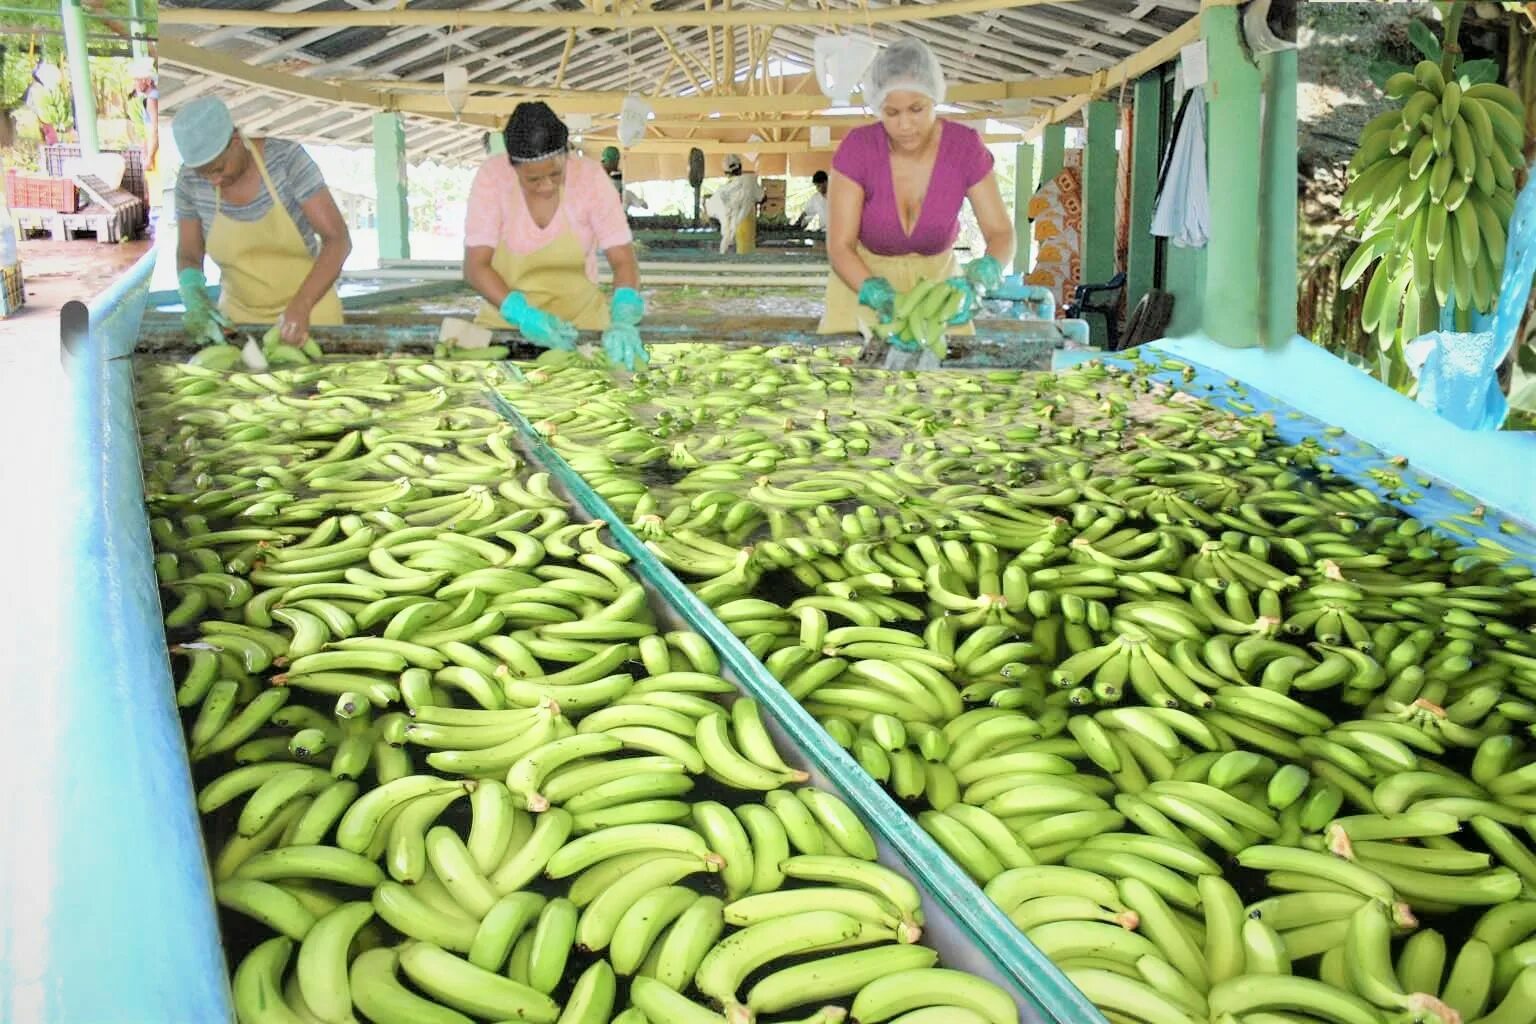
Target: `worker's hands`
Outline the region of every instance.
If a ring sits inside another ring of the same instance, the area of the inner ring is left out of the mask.
[[[637,325],[642,321],[645,311],[645,304],[642,296],[634,288],[620,287],[615,290],[611,303],[610,312],[613,323],[618,325],[633,326]]]
[[[880,277],[870,277],[865,280],[858,293],[858,302],[876,312],[882,323],[890,322],[894,315],[896,292],[888,280]]]
[[[610,361],[623,366],[631,372],[644,368],[649,363],[649,355],[636,327],[630,324],[617,323],[603,331],[602,344],[604,352]]]
[[[997,259],[989,255],[985,255],[966,264],[962,269],[963,275],[980,297],[1000,287],[1002,282],[1002,266]]]
[[[952,327],[971,322],[980,306],[981,296],[977,288],[966,277],[952,277],[946,282],[950,287],[961,293],[963,297],[958,312],[945,322]]]
[[[206,277],[200,268],[188,267],[178,273],[178,292],[185,309],[182,318],[184,328],[191,337],[200,344],[219,344],[225,342],[224,329],[231,327],[227,318],[215,308],[207,291]]]
[[[302,346],[307,339],[312,305],[307,301],[296,296],[286,307],[277,325],[280,341],[291,346]]]
[[[500,307],[501,316],[518,329],[529,342],[541,348],[574,351],[577,331],[574,326],[547,312],[530,305],[522,293],[514,291],[509,294]]]

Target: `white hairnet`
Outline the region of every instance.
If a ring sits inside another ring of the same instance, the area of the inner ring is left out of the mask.
[[[945,96],[945,82],[942,68],[937,57],[927,45],[915,38],[905,38],[883,49],[871,64],[861,91],[866,104],[877,111],[883,105],[886,97],[892,91],[913,91],[929,97],[936,104],[942,103]]]

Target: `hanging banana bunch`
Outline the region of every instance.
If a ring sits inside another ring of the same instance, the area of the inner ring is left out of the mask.
[[[1459,315],[1488,312],[1497,296],[1504,258],[1506,229],[1515,204],[1515,169],[1523,165],[1524,113],[1522,101],[1507,87],[1493,83],[1469,84],[1463,79],[1446,80],[1438,63],[1423,59],[1412,72],[1402,71],[1386,81],[1386,93],[1401,105],[1368,122],[1349,168],[1350,180],[1340,210],[1359,224],[1362,242],[1344,268],[1340,286],[1350,288],[1378,261],[1363,298],[1362,327],[1373,333],[1384,351],[1400,336],[1404,342],[1435,326],[1437,310],[1453,300]]]

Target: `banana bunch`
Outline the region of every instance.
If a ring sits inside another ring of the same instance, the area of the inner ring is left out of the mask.
[[[1294,1012],[1344,1022],[1517,1011],[1530,938],[1517,914],[1535,880],[1536,643],[1521,626],[1536,605],[1530,574],[1497,542],[1459,543],[1486,513],[1446,518],[1435,533],[1327,470],[1336,440],[1280,444],[1269,423],[1171,399],[1146,365],[1034,376],[1006,372],[927,379],[855,373],[824,355],[703,349],[682,365],[659,359],[622,395],[594,368],[549,362],[514,380],[487,373],[825,729],[1092,999],[1118,1019],[1167,1021]],[[143,393],[147,487],[190,746],[205,776],[220,902],[301,948],[319,921],[345,952],[309,990],[279,943],[265,947],[240,989],[345,1017],[422,1020],[589,1012],[593,1020],[887,1019],[1006,1020],[986,985],[936,966],[909,885],[874,863],[875,842],[853,813],[778,756],[754,702],[735,696],[708,641],[662,625],[618,552],[529,467],[502,424],[467,401],[481,368],[394,358],[245,375],[154,367]],[[1467,908],[1488,907],[1481,938],[1465,937],[1466,981],[1427,980],[1436,931],[1462,941]],[[1378,486],[1406,491],[1408,473],[1383,459]],[[1455,993],[1483,984],[1487,996],[1474,1012]]]
[[[701,635],[659,628],[644,590],[594,526],[572,521],[544,474],[528,473],[505,428],[487,417],[438,413],[474,379],[429,363],[401,360],[214,377],[184,368],[151,370],[170,386],[145,398],[144,420],[158,577],[168,594],[177,690],[193,761],[215,766],[197,793],[210,830],[217,902],[272,936],[240,952],[232,986],[240,1020],[524,1021],[725,1020],[816,1009],[809,1020],[842,1021],[855,1002],[870,1019],[956,1013],[1005,1024],[1018,1020],[1013,999],[984,979],[938,966],[938,952],[922,944],[922,898],[905,876],[878,863],[876,841],[852,809],[781,758],[757,704],[720,676],[720,657]],[[888,635],[823,629],[817,646],[873,654]],[[746,606],[762,627],[794,616],[784,608]],[[206,477],[208,486],[189,502],[185,486]],[[702,783],[716,798],[689,798]]]
[[[896,338],[923,346],[942,359],[945,352],[945,336],[948,324],[960,313],[968,293],[945,280],[920,279],[912,288],[897,297],[892,320],[872,325],[872,333],[882,339]]]
[[[1352,287],[1373,263],[1377,265],[1365,294],[1361,325],[1388,348],[1400,331],[1405,340],[1436,326],[1435,310],[1454,301],[1457,311],[1488,312],[1497,296],[1503,268],[1506,234],[1514,203],[1515,171],[1525,165],[1524,107],[1517,95],[1505,86],[1489,83],[1473,85],[1445,76],[1439,63],[1424,59],[1410,72],[1400,72],[1386,82],[1386,94],[1401,105],[1368,122],[1349,168],[1351,179],[1340,209],[1357,220],[1363,240],[1342,271],[1341,287]]]

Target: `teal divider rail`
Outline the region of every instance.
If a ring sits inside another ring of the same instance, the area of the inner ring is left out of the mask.
[[[1369,490],[1439,534],[1463,544],[1492,543],[1510,551],[1512,560],[1536,571],[1536,528],[1515,509],[1504,508],[1488,500],[1481,519],[1468,515],[1472,506],[1490,496],[1536,498],[1536,435],[1524,437],[1466,432],[1430,413],[1428,421],[1398,421],[1395,447],[1389,452],[1350,431],[1325,433],[1333,424],[1289,404],[1254,383],[1235,386],[1233,378],[1193,358],[1189,342],[1174,346],[1158,341],[1142,348],[1167,367],[1152,376],[1222,409],[1247,416],[1271,413],[1278,436],[1291,444],[1312,439],[1336,454],[1322,460],[1336,473]],[[1403,397],[1335,358],[1342,369],[1361,378],[1353,383],[1362,402],[1369,408],[1379,396],[1371,390],[1386,391],[1394,400]],[[1462,459],[1462,471],[1454,481],[1425,464],[1443,467],[1448,456]],[[1401,486],[1391,486],[1371,473],[1392,475],[1401,481]],[[1104,361],[1129,367],[1133,360],[1114,356]],[[1488,441],[1494,452],[1476,450],[1476,440]],[[1470,503],[1454,496],[1459,489],[1476,498]],[[1195,375],[1187,382],[1179,365],[1188,365]],[[1517,532],[1505,533],[1499,526],[1506,521]],[[1400,500],[1403,494],[1417,495],[1410,504]],[[1407,460],[1405,466],[1392,463],[1394,456]],[[1211,348],[1194,351],[1220,355]]]
[[[492,388],[487,397],[495,409],[517,428],[530,452],[591,517],[605,521],[618,547],[633,559],[636,571],[691,627],[715,645],[727,667],[817,770],[838,782],[860,815],[894,848],[923,885],[958,922],[968,938],[1031,1005],[1043,1020],[1064,1024],[1104,1024],[1105,1018],[1023,934],[904,810],[843,749],[832,742],[812,716],[786,692],[736,636],[641,541],[606,501],[599,496],[516,408]]]
[[[1488,505],[1528,526],[1536,523],[1536,432],[1463,430],[1299,335],[1273,348],[1237,349],[1219,345],[1207,338],[1194,336],[1159,340],[1149,346],[1162,355],[1190,363],[1222,380],[1233,377],[1296,409],[1394,455],[1402,455],[1423,472],[1469,492]]]
[[[131,359],[153,260],[151,253],[90,307],[88,329],[69,338],[70,413],[67,564],[61,585],[59,618],[69,626],[52,678],[28,680],[9,708],[26,733],[11,740],[26,745],[31,775],[17,784],[35,792],[4,825],[12,837],[25,837],[27,866],[3,872],[0,944],[0,1020],[54,1024],[208,1024],[233,1020],[225,963],[165,645],[140,469]]]

